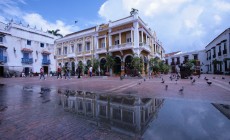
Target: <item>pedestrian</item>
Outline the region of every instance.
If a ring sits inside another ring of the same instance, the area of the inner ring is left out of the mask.
[[[68,75],[68,79],[70,79],[70,72],[69,67],[66,67],[65,70],[65,80]]]
[[[57,78],[58,80],[60,75],[61,78],[62,80],[62,73],[61,75],[62,71],[62,70],[60,66],[58,66],[57,73]]]
[[[9,78],[11,77],[9,71],[7,69],[6,73],[6,77]]]
[[[90,75],[91,78],[92,76],[92,71],[93,69],[91,65],[89,69]]]
[[[44,70],[41,66],[40,71],[40,81],[43,76],[44,80],[46,80],[44,73]]]
[[[79,79],[82,71],[80,66],[79,65],[77,69],[76,70],[77,75],[78,73],[78,77]]]

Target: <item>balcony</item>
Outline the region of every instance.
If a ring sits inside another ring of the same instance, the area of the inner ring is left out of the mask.
[[[107,51],[105,47],[101,48],[98,48],[96,51],[96,53],[99,53],[97,54],[102,53],[106,53]]]
[[[227,50],[225,50],[227,49],[223,50],[223,54],[227,54]]]
[[[221,56],[221,52],[218,52],[218,56]]]
[[[216,55],[214,53],[213,58],[216,58]]]
[[[0,57],[0,62],[7,63],[7,56],[2,56],[4,57]]]
[[[33,62],[33,58],[22,58],[21,61],[22,59],[21,63],[28,64],[32,64]]]
[[[120,51],[121,50],[132,49],[133,47],[133,43],[131,42],[127,42],[129,43],[124,43],[110,46],[109,48],[109,52]]]
[[[50,60],[44,59],[42,59],[42,64],[45,65],[49,65],[50,64]]]
[[[67,56],[69,58],[74,58],[75,57],[75,53],[68,53]]]
[[[145,51],[151,52],[150,47],[150,45],[145,43],[139,43],[139,45],[142,50],[147,50]],[[158,53],[160,53],[159,51]]]
[[[171,62],[171,65],[175,65],[175,62]]]

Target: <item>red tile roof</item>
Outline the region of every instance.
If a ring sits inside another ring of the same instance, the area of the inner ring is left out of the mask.
[[[47,55],[51,54],[51,53],[47,51],[43,51],[42,54],[49,54]]]
[[[20,51],[25,52],[33,52],[33,50],[26,48],[24,48]]]

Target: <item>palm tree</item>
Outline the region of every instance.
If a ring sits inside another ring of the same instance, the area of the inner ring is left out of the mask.
[[[60,30],[58,29],[54,30],[48,30],[48,33],[55,35],[53,36],[58,36],[63,37],[63,35],[58,33]]]

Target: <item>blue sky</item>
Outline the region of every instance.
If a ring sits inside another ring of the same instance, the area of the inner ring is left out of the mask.
[[[62,34],[66,34],[86,28],[101,24],[111,20],[116,20],[128,16],[131,8],[135,8],[139,10],[139,15],[148,25],[152,30],[156,31],[158,38],[162,43],[167,53],[174,51],[181,51],[185,52],[203,49],[204,47],[218,35],[226,29],[230,27],[230,1],[228,0],[171,0],[87,0],[70,0],[66,1],[58,0],[0,0],[0,21],[7,23],[10,19],[14,19],[15,23],[20,21],[25,25],[29,24],[31,28],[36,27],[37,29],[41,29],[45,31],[48,29],[60,29]],[[75,20],[79,20],[77,24],[73,24]]]

